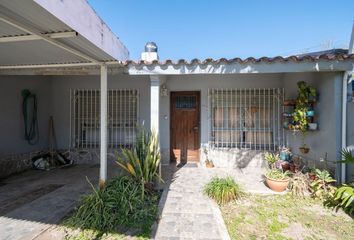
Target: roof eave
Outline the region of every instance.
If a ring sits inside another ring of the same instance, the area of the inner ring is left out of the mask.
[[[38,4],[71,28],[78,32],[82,36],[114,58],[116,60],[124,61],[129,59],[129,51],[119,39],[96,13],[88,3],[87,1],[57,1],[37,0],[33,0]]]
[[[189,63],[183,62],[179,62],[175,64],[171,63],[161,64],[157,63],[147,64],[142,64],[126,63],[127,70],[130,75],[174,75],[197,74],[241,74],[264,73],[280,73],[303,72],[334,72],[351,71],[354,66],[354,59],[350,58],[345,60],[329,60],[307,61],[288,61],[260,62],[239,62],[235,61],[231,62],[225,61],[202,63],[204,62],[193,62]]]

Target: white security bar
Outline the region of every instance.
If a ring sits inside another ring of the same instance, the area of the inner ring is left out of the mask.
[[[276,150],[281,146],[285,146],[285,137],[281,122],[282,112],[282,105],[284,97],[284,89],[276,88],[255,88],[251,89],[208,89],[209,107],[209,146],[213,148],[232,148],[262,150]]]
[[[113,89],[108,90],[107,99],[107,127],[108,131],[107,142],[109,148],[131,147],[134,143],[136,130],[139,120],[139,91],[136,89]],[[100,140],[100,93],[98,89],[71,89],[71,101],[70,144],[70,148],[83,149],[95,149],[99,148]]]

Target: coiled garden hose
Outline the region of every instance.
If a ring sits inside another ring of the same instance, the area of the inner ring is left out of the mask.
[[[24,136],[26,141],[31,145],[35,145],[39,140],[39,131],[37,113],[37,98],[35,94],[31,93],[28,89],[23,89],[22,92],[23,101],[22,108],[24,123],[24,128],[25,132]]]

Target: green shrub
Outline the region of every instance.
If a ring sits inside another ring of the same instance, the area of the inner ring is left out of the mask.
[[[326,170],[321,171],[320,169],[316,169],[315,171],[317,179],[311,183],[310,187],[311,187],[313,197],[316,198],[323,200],[327,200],[332,199],[334,198],[334,194],[336,190],[336,187],[332,185],[336,180],[331,177],[330,173]]]
[[[142,187],[129,177],[127,176],[118,176],[108,182],[106,187],[102,189],[96,189],[91,185],[93,189],[93,193],[87,195],[82,198],[78,207],[70,218],[65,222],[68,226],[85,229],[90,229],[104,232],[116,230],[118,226],[123,227],[129,227],[141,229],[149,229],[156,217],[157,211],[158,193],[148,193],[144,199],[141,198]]]
[[[354,212],[354,187],[349,185],[344,184],[343,186],[339,187],[335,193],[335,197],[334,200],[337,201],[338,201],[338,207],[342,207],[344,210],[350,214],[353,214]]]
[[[130,176],[141,184],[141,193],[142,199],[144,196],[146,186],[150,191],[151,190],[153,183],[156,178],[161,180],[158,172],[159,168],[160,160],[160,154],[158,144],[158,138],[156,133],[150,133],[144,130],[144,128],[140,128],[136,136],[136,143],[132,150],[128,149],[122,149],[122,156],[116,153],[117,160],[117,164],[129,174]]]
[[[214,177],[205,187],[204,189],[204,193],[208,196],[213,199],[219,204],[223,204],[239,198],[244,194],[241,188],[231,177],[223,178]]]

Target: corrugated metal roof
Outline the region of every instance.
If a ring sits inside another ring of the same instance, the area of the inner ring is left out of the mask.
[[[0,65],[6,65],[43,64],[51,64],[72,63],[87,62],[88,60],[47,42],[40,40],[35,40],[31,41],[7,42],[0,43]],[[77,30],[70,27],[34,1],[12,0],[0,0],[0,17],[2,15],[14,20],[34,29],[42,34],[51,33],[72,32]],[[121,54],[122,58],[114,58],[111,53],[105,51],[101,47],[90,41],[78,32],[78,36],[69,38],[54,39],[59,42],[88,56],[100,62],[119,60],[123,59],[127,59],[126,52]],[[0,19],[0,37],[31,35],[29,33],[19,29],[5,22]],[[116,42],[120,43],[117,37],[110,32],[101,32],[103,41],[107,37],[111,39],[117,38]],[[90,24],[97,25],[103,24],[101,22],[97,23],[94,17]],[[56,8],[56,4],[64,4],[64,2],[51,2]],[[89,9],[87,2],[79,2]],[[67,14],[74,13],[68,9]],[[87,32],[93,31],[91,29],[87,29]],[[82,29],[86,29],[84,24]],[[98,27],[92,29],[101,29]]]
[[[0,22],[0,37],[17,36],[22,35],[26,35],[29,34],[16,28],[12,26],[1,21]]]
[[[1,43],[0,46],[0,50],[1,54],[0,59],[0,65],[14,65],[37,64],[53,64],[57,63],[78,62],[83,62],[83,59],[75,55],[54,46],[49,43],[42,40],[37,40],[35,41],[27,41],[25,45],[23,42]]]
[[[27,23],[34,27],[43,33],[63,32],[68,31],[73,31],[70,27],[60,21],[54,16],[41,7],[33,1],[13,0],[1,0],[0,7],[6,9],[7,13],[10,11],[18,15],[27,20]],[[0,32],[1,34],[1,29]]]

